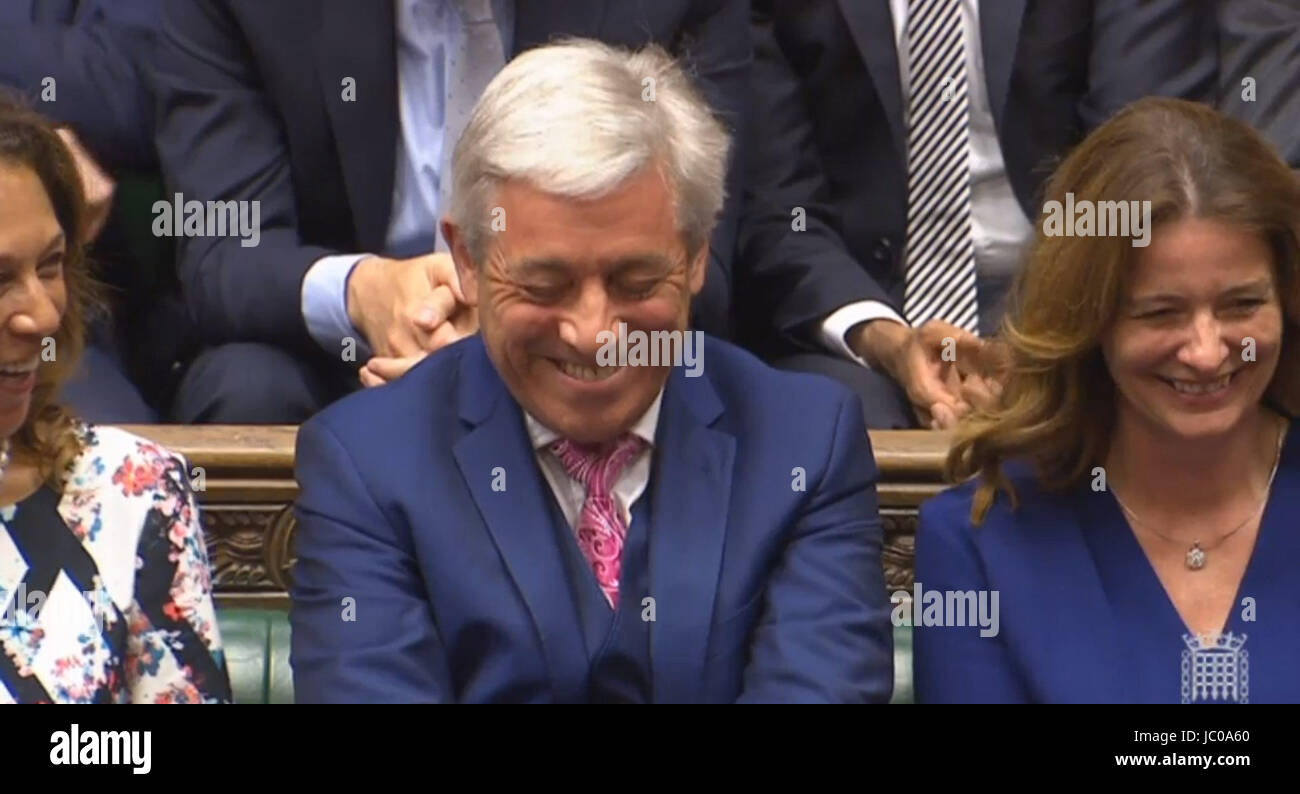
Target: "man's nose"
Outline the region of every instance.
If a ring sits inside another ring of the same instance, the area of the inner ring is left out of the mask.
[[[1212,312],[1202,312],[1194,315],[1190,336],[1179,351],[1180,362],[1195,370],[1210,373],[1217,373],[1230,352],[1229,346],[1223,337],[1222,325]]]
[[[560,322],[560,335],[562,340],[575,350],[594,355],[604,341],[601,337],[601,331],[614,331],[616,324],[613,305],[603,285],[596,280],[585,285]]]

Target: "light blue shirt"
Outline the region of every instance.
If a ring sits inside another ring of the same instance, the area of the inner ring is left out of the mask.
[[[455,0],[395,0],[399,125],[392,206],[383,255],[402,259],[432,252],[438,245],[439,196],[444,147],[455,143],[445,140],[445,115],[450,99],[449,62],[463,33],[460,17],[452,6]],[[339,351],[345,336],[356,340],[361,360],[371,355],[365,341],[349,320],[346,302],[347,281],[355,265],[373,253],[326,256],[314,263],[305,276],[302,288],[302,310],[309,333],[325,350]],[[512,50],[515,8],[514,0],[492,0],[493,12],[500,31],[504,53]]]

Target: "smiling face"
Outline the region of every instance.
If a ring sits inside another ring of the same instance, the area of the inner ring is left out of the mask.
[[[8,438],[20,429],[27,418],[38,367],[42,364],[43,339],[55,335],[67,305],[67,295],[63,275],[66,240],[45,189],[34,171],[27,167],[0,162],[0,324],[0,430],[0,437]]]
[[[708,250],[704,246],[690,262],[676,223],[672,196],[658,169],[649,166],[600,199],[576,200],[545,193],[524,182],[508,181],[499,187],[494,203],[504,211],[506,229],[493,235],[486,263],[474,263],[454,227],[448,235],[467,298],[478,305],[480,327],[489,356],[517,402],[540,422],[566,438],[587,443],[607,441],[628,430],[650,406],[668,376],[668,367],[598,367],[602,331],[618,332],[618,323],[626,323],[627,331],[686,330],[691,296],[702,287]]]
[[[1190,440],[1219,437],[1238,429],[1254,415],[1277,369],[1283,333],[1283,310],[1274,275],[1272,250],[1260,236],[1219,222],[1191,217],[1158,227],[1151,243],[1137,255],[1129,290],[1116,321],[1103,340],[1104,356],[1119,394],[1118,410],[1124,419],[1138,420],[1156,434]]]

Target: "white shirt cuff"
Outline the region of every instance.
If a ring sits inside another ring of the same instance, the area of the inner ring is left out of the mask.
[[[309,334],[326,351],[341,354],[345,340],[348,336],[356,341],[359,361],[369,358],[369,348],[361,333],[351,323],[347,310],[346,295],[347,282],[353,267],[371,254],[348,254],[322,257],[313,264],[303,279],[301,294],[301,309]]]
[[[844,306],[831,313],[821,324],[821,341],[828,350],[841,355],[865,367],[871,368],[866,361],[851,349],[846,338],[849,331],[857,324],[880,319],[890,320],[905,325],[909,325],[890,305],[877,301],[859,301]]]

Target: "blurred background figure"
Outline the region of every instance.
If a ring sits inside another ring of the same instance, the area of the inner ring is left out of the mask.
[[[971,414],[959,428],[948,460],[949,476],[959,484],[921,507],[915,579],[930,591],[999,592],[1000,631],[981,637],[979,627],[917,626],[914,641],[917,702],[1300,702],[1294,661],[1300,654],[1300,580],[1291,571],[1300,549],[1300,439],[1292,423],[1300,404],[1300,183],[1258,132],[1201,104],[1154,98],[1137,102],[1095,131],[1066,159],[1046,188],[1049,201],[1149,201],[1154,229],[1145,248],[1128,236],[1036,236],[1002,330],[1014,365],[997,406]]]
[[[1254,126],[1268,137],[1293,169],[1300,169],[1300,0],[1217,0],[1217,11],[1220,36],[1219,54],[1221,95],[1219,106],[1221,110]]]
[[[745,343],[777,366],[829,374],[860,394],[868,427],[949,427],[977,403],[995,398],[1002,356],[982,339],[998,326],[1004,296],[1041,214],[1041,183],[1058,159],[1111,114],[1133,100],[1150,94],[1210,100],[1216,87],[1216,38],[1212,5],[1179,0],[889,0],[754,0],[755,60],[746,195],[736,268],[738,325]]]
[[[166,4],[159,86],[161,106],[159,148],[170,187],[188,200],[259,201],[262,226],[259,245],[247,247],[236,237],[182,238],[178,271],[205,347],[184,376],[171,417],[180,422],[299,422],[360,383],[371,387],[398,377],[423,356],[476,330],[438,224],[450,199],[447,175],[452,148],[482,88],[515,54],[561,36],[582,36],[633,47],[656,41],[680,57],[727,125],[740,129],[751,54],[747,0],[673,0],[634,5],[613,0],[402,0],[395,2],[320,2],[316,0],[195,0]],[[729,201],[718,226],[704,292],[695,304],[694,323],[705,330],[726,333],[737,201]],[[732,169],[728,194],[739,197],[738,173]],[[655,87],[647,83],[645,101],[655,101]]]
[[[231,696],[214,607],[209,566],[199,513],[185,461],[148,441],[113,428],[84,423],[56,400],[63,383],[80,362],[87,312],[96,302],[84,259],[87,208],[78,166],[53,128],[34,113],[0,105],[0,547],[0,646],[0,703],[227,703]],[[56,342],[58,354],[53,361],[41,356],[47,338]]]
[[[87,200],[87,234],[95,276],[109,285],[107,311],[90,318],[89,344],[80,369],[65,384],[65,396],[87,420],[111,422],[147,422],[156,419],[156,407],[170,401],[171,364],[182,355],[188,332],[171,269],[170,242],[150,239],[149,219],[144,209],[157,189],[157,157],[153,146],[154,106],[149,80],[162,0],[14,0],[0,4],[0,82],[61,125],[59,132],[75,157]]]

